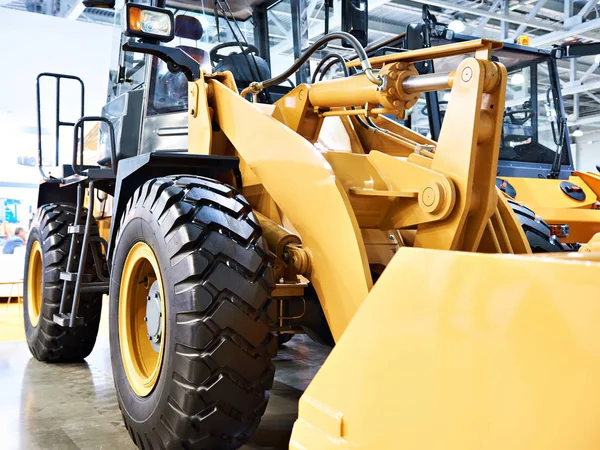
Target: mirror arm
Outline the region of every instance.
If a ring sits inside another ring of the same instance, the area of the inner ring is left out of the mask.
[[[592,56],[600,54],[600,43],[598,42],[587,43],[575,42],[567,43],[554,47],[551,51],[552,56],[557,59],[570,58],[575,58],[583,56]]]
[[[200,78],[200,64],[181,49],[159,45],[154,43],[142,42],[138,42],[131,40],[123,44],[124,51],[148,54],[155,56],[166,62],[169,70],[174,73],[182,72],[189,81],[194,81]]]

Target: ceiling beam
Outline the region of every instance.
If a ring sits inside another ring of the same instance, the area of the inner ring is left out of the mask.
[[[593,8],[597,5],[598,1],[599,0],[588,0],[578,13],[577,15],[582,18],[582,19],[586,17]]]
[[[589,116],[577,119],[578,120],[571,120],[574,118],[573,115],[568,115],[567,118],[568,122],[567,122],[569,127],[586,125],[595,124],[600,125],[600,115]]]
[[[590,92],[585,92],[585,95],[589,96],[591,98],[596,101],[596,102],[600,104],[600,97],[599,97],[594,94]]]
[[[330,18],[329,27],[330,31],[334,30],[341,27],[341,0],[334,0],[334,7],[332,16]],[[271,49],[271,54],[281,54],[290,50],[293,45],[289,39],[278,44]],[[372,0],[368,2],[368,11],[372,12],[376,9],[384,5],[391,5],[390,0]],[[317,37],[323,34],[324,29],[321,27],[317,27],[311,26],[308,36],[309,43]],[[321,19],[316,18],[312,18],[309,20],[316,22],[321,22]],[[396,35],[399,33],[390,33],[390,35]],[[377,30],[383,33],[388,33],[385,31]]]
[[[597,18],[569,27],[562,31],[557,31],[540,36],[531,39],[531,45],[534,47],[539,47],[550,44],[554,42],[570,38],[575,34],[579,34],[599,29],[600,27],[600,18]]]
[[[414,3],[425,4],[432,6],[443,8],[477,16],[503,21],[520,25],[525,25],[530,27],[548,31],[555,31],[559,29],[558,25],[552,22],[532,19],[528,20],[517,15],[511,14],[499,14],[485,10],[476,9],[471,6],[465,5],[461,5],[442,0],[409,0]]]
[[[593,64],[591,65],[590,66],[584,74],[579,78],[579,82],[582,83],[597,69],[600,64],[595,60]]]
[[[600,81],[595,81],[593,82],[580,84],[568,86],[564,87],[561,91],[563,96],[574,95],[574,94],[597,90],[600,89]]]
[[[538,0],[534,7],[530,10],[526,17],[526,20],[530,20],[534,18],[545,4],[546,4],[547,0]],[[515,41],[523,31],[527,28],[527,24],[521,24],[515,31],[513,35],[513,40]]]
[[[285,36],[286,36],[290,35],[291,31],[291,29],[285,26],[282,22],[277,16],[279,14],[285,14],[276,10],[272,11],[269,18],[280,31],[282,31]]]
[[[473,31],[475,35],[479,35],[489,21],[491,17],[482,17],[479,22],[477,26]],[[493,4],[491,6],[488,11],[494,13],[499,6],[502,0],[494,0]]]

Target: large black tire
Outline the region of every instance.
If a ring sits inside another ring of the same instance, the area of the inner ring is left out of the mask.
[[[66,270],[71,235],[67,234],[67,228],[75,223],[75,206],[68,204],[48,204],[40,207],[32,220],[26,249],[24,277],[24,322],[27,344],[34,357],[40,361],[55,362],[77,361],[87,357],[94,347],[99,325],[103,294],[95,293],[80,294],[79,316],[84,318],[84,325],[71,328],[64,328],[53,322],[53,316],[58,313],[63,289],[63,282],[60,278],[60,272]],[[30,293],[28,287],[32,248],[41,244],[41,306],[37,323],[33,324],[30,315]],[[100,251],[91,245],[86,260],[86,273],[92,274],[92,281],[98,281],[91,251]],[[79,257],[81,246],[78,237],[77,256]],[[96,230],[92,236],[97,236]]]
[[[137,190],[128,204],[119,228],[113,262],[110,298],[110,341],[112,365],[118,399],[127,429],[138,447],[144,449],[232,449],[240,447],[252,436],[265,410],[274,376],[273,358],[277,351],[277,338],[270,330],[276,318],[276,304],[269,299],[275,283],[268,250],[259,224],[246,200],[231,187],[202,177],[175,176],[150,180]],[[127,377],[120,348],[119,323],[119,292],[126,260],[131,248],[139,242],[147,244],[154,253],[164,282],[165,310],[164,352],[159,377],[149,394],[141,397],[135,393]]]
[[[562,245],[557,237],[552,235],[548,224],[540,218],[536,216],[534,212],[527,207],[512,200],[508,199],[509,204],[516,215],[524,231],[533,253],[556,252],[564,251]]]

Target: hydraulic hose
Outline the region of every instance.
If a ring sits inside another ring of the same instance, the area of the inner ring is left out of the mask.
[[[260,82],[254,82],[242,92],[242,96],[248,93],[257,93],[268,87],[280,84],[291,75],[297,71],[310,57],[314,53],[326,43],[333,40],[339,39],[344,40],[350,44],[355,50],[361,63],[362,68],[368,80],[374,84],[380,86],[384,83],[382,78],[374,74],[370,63],[364,49],[357,39],[349,33],[343,32],[332,32],[319,39],[309,47],[305,53],[289,68],[281,74],[270,79]]]
[[[336,53],[332,53],[327,55],[320,61],[315,70],[312,77],[311,83],[314,84],[317,80],[317,76],[325,64],[332,59],[335,61],[331,61],[324,69],[320,79],[322,79],[323,75],[334,65],[338,63],[342,66],[344,72],[344,76],[348,77],[349,72],[345,64],[346,62],[342,56]]]

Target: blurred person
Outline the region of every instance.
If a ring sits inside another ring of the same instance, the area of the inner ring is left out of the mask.
[[[7,221],[3,220],[5,221],[0,221],[0,237],[5,240],[9,238],[13,234],[10,226]]]
[[[16,227],[14,235],[7,239],[2,250],[3,254],[14,254],[14,250],[19,247],[24,246],[26,242],[26,233],[23,227]]]

